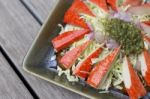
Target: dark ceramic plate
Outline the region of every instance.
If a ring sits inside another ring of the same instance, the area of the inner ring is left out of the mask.
[[[48,17],[41,29],[38,35],[34,41],[31,47],[24,60],[23,65],[24,70],[34,75],[50,82],[57,85],[69,90],[77,93],[86,97],[94,99],[116,99],[116,96],[120,98],[127,99],[128,97],[118,92],[119,91],[110,90],[110,93],[101,94],[96,90],[86,85],[80,84],[82,83],[71,83],[66,80],[65,76],[61,76],[60,78],[57,74],[57,71],[54,69],[56,64],[56,61],[50,61],[50,59],[54,54],[54,50],[52,45],[50,41],[53,38],[58,34],[60,30],[57,26],[58,23],[62,23],[62,20],[65,12],[68,8],[71,3],[71,0],[56,0],[57,3],[56,3],[55,7]],[[49,68],[52,67],[54,68]]]

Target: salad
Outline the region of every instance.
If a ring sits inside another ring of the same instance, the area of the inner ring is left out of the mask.
[[[145,0],[74,0],[70,8],[66,12],[64,16],[64,20],[65,26],[59,25],[61,28],[60,34],[51,41],[55,50],[57,54],[57,59],[59,64],[57,67],[58,75],[60,76],[64,73],[70,82],[79,82],[79,80],[83,80],[87,84],[95,89],[106,90],[106,91],[113,87],[120,90],[124,93],[128,94],[131,99],[137,99],[143,97],[147,94],[150,83],[150,29],[150,4]]]

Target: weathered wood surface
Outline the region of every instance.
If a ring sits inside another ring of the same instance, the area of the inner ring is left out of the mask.
[[[33,98],[29,92],[23,84],[21,80],[18,77],[11,67],[4,58],[2,54],[1,53],[0,51],[0,99],[33,99]]]
[[[57,3],[55,2],[60,0],[21,0],[26,4],[27,4],[30,9],[32,9],[33,13],[34,12],[41,22],[44,22],[48,15],[52,10],[50,9],[53,9],[55,4]]]
[[[6,52],[12,61],[13,61],[17,68],[21,73],[33,89],[38,96],[42,99],[49,99],[53,97],[53,99],[81,99],[85,98],[81,96],[69,91],[54,85],[49,83],[45,81],[30,75],[23,70],[22,67],[22,63],[23,59],[27,52],[33,40],[38,32],[40,28],[40,26],[38,23],[27,10],[19,1],[20,0],[0,0],[0,25],[1,23],[0,32],[0,44]],[[40,9],[44,9],[42,11],[38,10],[39,16],[40,14],[42,18],[42,14],[46,6],[47,3],[41,4],[43,0],[38,4],[38,1],[41,1],[39,0],[34,0],[32,1],[36,2],[37,9],[39,5]],[[43,16],[43,18],[46,17],[48,11],[47,11],[43,13],[47,13]],[[50,0],[49,0],[50,3],[52,1]]]

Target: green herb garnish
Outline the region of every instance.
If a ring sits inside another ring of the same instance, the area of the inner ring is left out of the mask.
[[[101,20],[104,27],[104,32],[105,30],[106,35],[117,41],[122,47],[122,51],[127,55],[132,54],[137,54],[141,53],[144,47],[144,44],[141,33],[141,30],[137,28],[134,24],[130,22],[126,22],[122,20],[115,18],[110,19],[106,18],[107,19],[103,19]]]

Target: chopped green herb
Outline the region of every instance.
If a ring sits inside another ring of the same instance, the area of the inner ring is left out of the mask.
[[[141,53],[144,47],[144,44],[141,33],[141,30],[137,28],[134,24],[130,22],[126,22],[122,20],[116,18],[108,19],[109,18],[105,19],[107,18],[101,20],[104,27],[104,31],[106,32],[106,36],[107,35],[118,42],[122,47],[122,51],[127,55],[132,54],[137,54]]]

